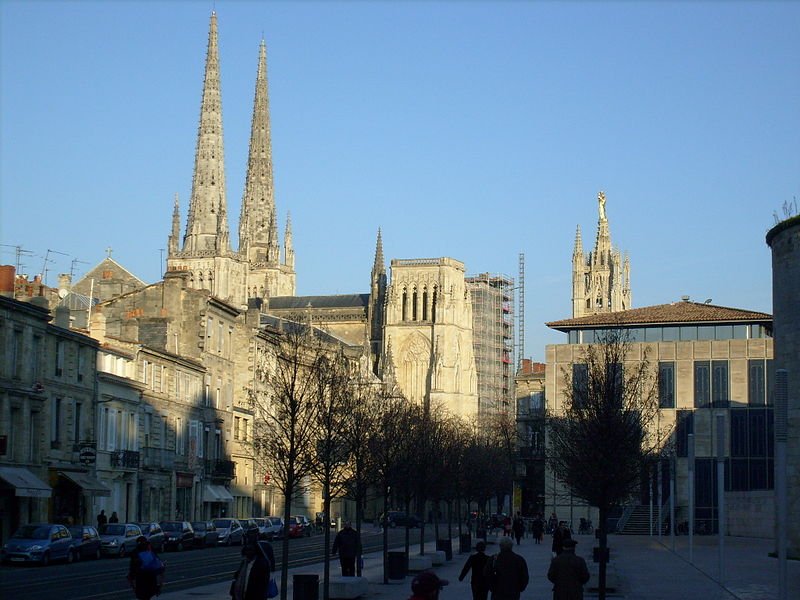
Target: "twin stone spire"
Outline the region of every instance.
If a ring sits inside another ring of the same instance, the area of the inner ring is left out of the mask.
[[[167,272],[181,271],[187,275],[189,287],[207,289],[213,294],[234,304],[245,304],[249,298],[295,294],[294,254],[290,220],[287,216],[282,258],[278,230],[274,188],[265,41],[260,43],[247,170],[239,222],[239,249],[234,252],[231,247],[227,211],[217,18],[212,12],[208,40],[204,81],[191,194],[186,227],[182,245],[178,241],[180,231],[178,199],[176,195],[168,247]]]

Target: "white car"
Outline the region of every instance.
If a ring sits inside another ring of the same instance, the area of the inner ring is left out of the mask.
[[[234,545],[243,545],[244,541],[244,530],[241,524],[237,519],[226,518],[213,519],[214,525],[217,529],[219,535],[218,540],[218,544],[227,546]]]

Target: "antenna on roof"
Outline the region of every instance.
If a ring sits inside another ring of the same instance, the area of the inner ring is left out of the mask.
[[[712,302],[712,298],[709,298],[704,301],[704,304],[710,304]]]
[[[71,262],[70,275],[70,279],[71,281],[74,277],[75,268],[77,263],[84,264],[89,264],[88,262],[80,260],[76,258],[74,258]]]
[[[44,261],[42,269],[42,283],[46,286],[47,274],[47,264],[55,261],[49,258],[50,253],[66,256],[69,254],[49,249],[48,248],[44,257]]]

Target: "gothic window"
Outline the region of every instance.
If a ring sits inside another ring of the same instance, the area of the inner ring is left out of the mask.
[[[427,322],[428,318],[428,295],[427,288],[424,288],[422,296],[422,320]]]
[[[404,287],[402,294],[402,321],[407,321],[407,310],[408,296],[407,291]]]
[[[412,296],[412,320],[417,322],[418,316],[418,299],[417,290],[414,288]]]
[[[438,295],[438,291],[435,285],[433,288],[432,300],[431,311],[431,321],[436,323],[436,312]]]

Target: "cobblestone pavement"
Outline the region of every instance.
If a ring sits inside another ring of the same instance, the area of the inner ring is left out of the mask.
[[[611,560],[608,570],[608,584],[615,589],[607,597],[631,600],[665,600],[688,599],[717,600],[775,600],[778,595],[778,560],[768,556],[773,549],[771,540],[729,537],[725,539],[724,585],[719,584],[718,538],[714,536],[694,536],[693,563],[688,561],[688,536],[675,537],[675,552],[670,537],[628,536],[610,536]],[[550,540],[547,536],[539,546],[529,537],[513,549],[527,559],[530,575],[530,583],[521,600],[543,600],[552,598],[551,584],[545,579],[550,557]],[[410,595],[410,575],[401,581],[383,584],[381,554],[365,555],[364,576],[370,581],[367,597],[384,600],[406,600]],[[468,555],[455,553],[452,560],[434,567],[437,574],[450,582],[440,595],[441,600],[467,600],[471,597],[469,581],[459,582],[457,577]],[[166,600],[227,600],[230,582],[224,582],[161,595]],[[591,562],[592,547],[595,541],[591,536],[575,536],[578,541],[577,553],[587,559],[592,578],[587,587],[586,598],[596,597],[597,564]],[[800,561],[788,561],[788,599],[800,599]],[[323,574],[322,563],[290,570],[288,598],[292,598],[292,574]],[[487,553],[497,553],[496,538],[490,538]],[[338,573],[338,560],[331,564],[331,573]],[[426,547],[426,553],[434,548],[432,544]],[[419,548],[416,544],[411,553],[417,553]],[[457,538],[452,545],[458,550]]]

